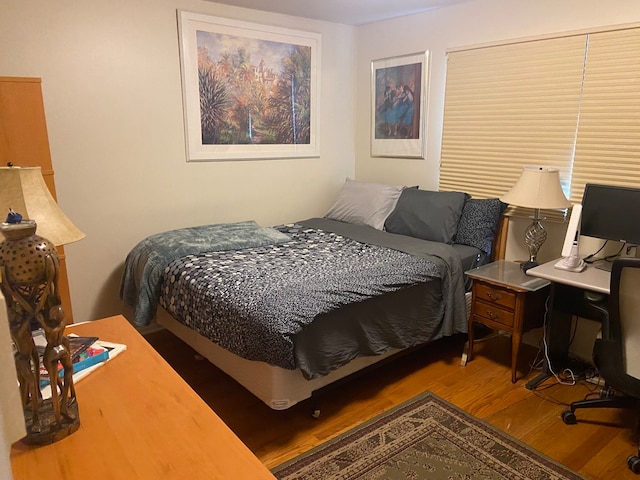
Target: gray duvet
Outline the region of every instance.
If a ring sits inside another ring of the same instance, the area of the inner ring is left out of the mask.
[[[415,346],[443,336],[466,331],[463,273],[459,257],[451,246],[384,232],[371,228],[323,219],[310,219],[297,224],[274,227],[291,238],[288,242],[234,250],[216,251],[187,255],[174,260],[164,269],[159,303],[179,321],[237,355],[289,369],[300,368],[307,379],[324,375],[361,355],[378,355],[391,349]]]

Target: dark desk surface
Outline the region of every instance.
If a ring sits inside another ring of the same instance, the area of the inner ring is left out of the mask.
[[[596,268],[590,264],[583,272],[572,272],[558,269],[554,267],[555,263],[560,259],[557,259],[527,270],[527,275],[546,279],[552,282],[565,284],[586,290],[589,290],[606,294],[610,294],[610,272]]]

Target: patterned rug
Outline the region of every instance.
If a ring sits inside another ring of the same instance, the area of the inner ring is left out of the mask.
[[[373,479],[411,479],[448,480],[495,479],[578,480],[582,477],[481,420],[475,418],[431,393],[426,393],[403,404],[273,470],[274,475],[280,480]]]

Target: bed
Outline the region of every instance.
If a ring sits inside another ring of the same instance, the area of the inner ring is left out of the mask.
[[[469,281],[463,272],[503,254],[506,235],[502,213],[505,206],[497,199],[476,200],[461,192],[438,192],[347,180],[334,205],[323,218],[314,218],[274,227],[263,227],[252,221],[191,227],[153,235],[137,244],[127,256],[120,294],[124,303],[135,309],[133,324],[146,325],[153,319],[176,335],[273,409],[286,409],[344,378],[401,352],[456,333],[466,333]]]

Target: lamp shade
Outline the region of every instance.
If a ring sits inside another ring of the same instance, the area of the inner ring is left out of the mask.
[[[57,246],[74,242],[84,238],[85,234],[78,229],[60,209],[46,186],[40,167],[0,167],[0,215],[6,216],[10,208],[22,215],[24,219],[34,220],[37,224],[37,234],[45,238]]]
[[[559,172],[558,168],[535,166],[525,166],[520,177],[510,191],[499,198],[502,202],[517,206],[539,209],[545,209],[566,208],[571,206],[571,204],[564,194],[560,182]]]

